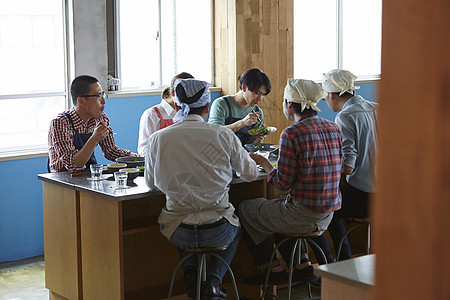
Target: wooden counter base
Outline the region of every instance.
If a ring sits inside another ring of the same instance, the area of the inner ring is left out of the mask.
[[[43,181],[44,211],[44,239],[46,286],[50,291],[50,299],[93,299],[97,300],[132,299],[163,299],[167,297],[172,272],[179,260],[177,249],[160,233],[157,221],[160,212],[165,203],[165,196],[161,194],[144,195],[140,198],[119,201],[106,197],[99,193],[94,193],[55,183]],[[239,284],[245,277],[253,275],[258,272],[252,265],[252,259],[245,244],[241,241],[231,266],[238,282],[241,297],[257,298],[259,294],[258,288]],[[267,196],[267,184],[264,178],[253,182],[232,184],[230,188],[230,198],[235,207],[243,200]],[[177,275],[174,290],[176,295],[186,293],[181,269]],[[225,287],[230,281],[227,274],[224,279]],[[228,289],[233,299],[231,284]]]

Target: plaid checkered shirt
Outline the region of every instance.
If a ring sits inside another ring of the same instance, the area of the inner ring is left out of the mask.
[[[270,172],[268,182],[272,184],[277,188],[283,190],[288,190],[291,197],[296,201],[314,211],[321,212],[337,211],[341,206],[341,194],[339,188],[342,164],[342,134],[338,127],[335,123],[319,117],[312,113],[304,116],[294,124],[284,129],[280,137],[278,167]]]
[[[77,152],[73,143],[74,131],[68,118],[61,112],[56,118],[51,121],[48,137],[49,153],[51,172],[59,172],[64,166],[68,171],[72,172],[79,169],[85,169],[85,165],[81,168],[76,167],[74,160],[75,153]],[[106,159],[113,161],[118,157],[129,156],[133,153],[128,150],[121,149],[116,146],[113,135],[109,134],[106,138],[99,142],[100,147],[103,152]],[[79,117],[74,108],[73,108],[66,112],[71,116],[75,128],[80,133],[92,133],[94,130],[98,121],[93,118],[86,123]],[[100,119],[109,129],[109,120],[104,112],[100,118]]]

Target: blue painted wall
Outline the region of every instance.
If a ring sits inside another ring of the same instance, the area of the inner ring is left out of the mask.
[[[0,181],[0,262],[20,259],[44,254],[43,239],[42,183],[37,178],[37,174],[46,173],[47,157],[39,158],[5,161],[0,162],[0,170],[7,171],[7,176]],[[136,152],[137,150],[138,131],[140,116],[144,110],[160,102],[160,95],[149,96],[114,98],[108,99],[105,110],[110,120],[112,128],[116,133],[115,138],[118,146]],[[376,99],[376,83],[360,83],[361,88],[357,93],[369,100]],[[333,120],[335,115],[322,100],[319,106],[322,110],[321,116],[328,119]],[[103,156],[98,146],[95,151],[98,161],[103,164],[110,163]],[[220,92],[212,92],[212,99],[216,99]]]
[[[364,99],[372,101],[376,101],[377,97],[377,84],[374,82],[366,82],[364,83],[358,83],[354,85],[359,86],[360,86],[360,90],[356,90],[356,94],[361,95]],[[327,101],[320,101],[318,105],[318,107],[323,111],[318,113],[318,115],[326,119],[334,121],[337,113],[334,113],[328,106],[326,102]]]
[[[0,262],[20,259],[43,254],[44,250],[43,225],[42,182],[37,179],[37,174],[46,173],[47,157],[6,161],[0,161],[0,170],[7,170],[7,176],[0,181]],[[115,137],[117,146],[137,152],[138,129],[140,117],[145,109],[159,103],[161,99],[159,95],[148,96],[113,98],[107,99],[105,111],[109,118],[113,129],[117,133]],[[100,148],[96,147],[95,153],[99,163],[106,164],[110,162],[104,158]],[[220,92],[212,92],[212,100],[220,96]]]

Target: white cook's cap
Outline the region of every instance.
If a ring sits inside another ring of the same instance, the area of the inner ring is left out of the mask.
[[[314,110],[319,112],[321,111],[316,105],[320,100],[326,97],[326,93],[318,84],[311,80],[297,79],[289,78],[286,86],[284,92],[284,98],[288,102],[300,103],[302,108],[302,113],[305,108],[310,108]]]
[[[354,90],[359,89],[359,86],[354,86],[354,82],[357,77],[349,71],[340,69],[334,69],[329,72],[323,74],[323,78],[322,87],[325,91],[330,93],[334,93],[338,92],[340,96],[346,92],[351,93],[349,94],[354,94]]]

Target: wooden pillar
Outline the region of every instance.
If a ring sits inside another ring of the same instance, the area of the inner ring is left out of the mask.
[[[272,85],[272,91],[263,100],[260,105],[264,112],[265,123],[278,128],[276,134],[266,137],[265,142],[278,144],[280,132],[291,123],[286,120],[282,110],[282,104],[284,89],[288,78],[293,77],[293,0],[280,1],[274,0],[224,0],[215,2],[215,66],[216,86],[222,86],[222,95],[233,94],[238,91],[238,78],[246,70],[254,67],[259,68],[269,75]]]
[[[446,0],[398,0],[394,1],[383,1],[382,79],[380,85],[378,180],[378,190],[374,202],[374,244],[376,255],[376,285],[373,299],[450,299],[450,288],[448,283],[450,276],[450,216],[450,116],[450,99],[448,93],[450,85],[450,36],[448,32],[450,28],[450,2]]]

